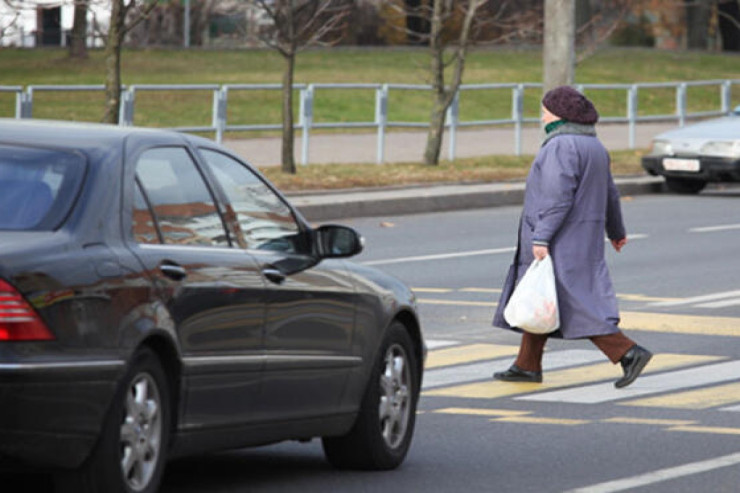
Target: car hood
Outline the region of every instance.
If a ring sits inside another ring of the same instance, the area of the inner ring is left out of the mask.
[[[729,116],[721,118],[709,120],[704,122],[679,128],[661,133],[656,136],[654,140],[665,140],[674,141],[678,140],[697,141],[705,142],[709,140],[735,140],[740,139],[740,117],[734,116]]]

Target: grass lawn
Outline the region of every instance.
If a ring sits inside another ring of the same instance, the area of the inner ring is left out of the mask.
[[[284,61],[275,51],[263,50],[144,49],[123,51],[122,68],[123,84],[280,84]],[[297,177],[285,177],[276,170],[265,170],[283,189],[330,188],[438,181],[484,181],[522,178],[532,157],[493,156],[479,159],[458,160],[432,169],[415,164],[385,165],[382,174],[373,166],[302,166]],[[740,56],[727,54],[610,48],[600,51],[576,67],[576,83],[601,84],[729,79],[740,79]],[[361,83],[428,84],[429,54],[423,49],[336,48],[301,52],[297,58],[295,83]],[[102,85],[105,65],[102,51],[91,51],[89,60],[71,63],[63,49],[22,49],[0,49],[0,86],[57,85]],[[155,127],[210,126],[213,96],[211,90],[154,92],[137,91],[135,124]],[[466,59],[465,84],[539,82],[542,77],[541,51],[537,49],[474,49]],[[375,93],[369,89],[317,90],[315,95],[314,122],[369,122],[374,120]],[[64,92],[34,91],[34,118],[100,121],[104,102],[102,91]],[[228,124],[276,124],[280,122],[280,90],[230,90]],[[460,120],[469,121],[511,118],[511,90],[466,91],[461,99]],[[395,121],[427,123],[430,110],[430,92],[391,90],[389,101],[389,120]],[[658,88],[640,91],[639,115],[673,114],[675,106],[675,90]],[[627,113],[625,90],[587,92],[604,116],[623,116]],[[718,110],[720,97],[717,86],[690,88],[688,93],[689,111]],[[637,153],[615,153],[615,173],[641,173]],[[529,88],[525,93],[525,117],[539,116],[539,90]],[[0,116],[14,116],[15,95],[11,92],[0,92]],[[228,133],[228,138],[258,136],[257,132]],[[733,88],[733,105],[740,104],[740,83]]]

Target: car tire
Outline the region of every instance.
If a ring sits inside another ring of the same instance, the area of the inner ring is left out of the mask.
[[[405,327],[400,322],[394,322],[388,329],[376,357],[356,422],[348,434],[343,436],[323,438],[323,448],[328,461],[335,467],[342,469],[386,470],[394,469],[403,462],[410,446],[413,435],[419,391],[419,367],[413,342]]]
[[[667,177],[665,179],[668,189],[674,193],[683,194],[696,194],[703,190],[707,184],[707,182],[702,180]]]
[[[103,425],[101,435],[90,456],[79,470],[60,474],[56,478],[55,491],[82,493],[153,493],[157,491],[163,474],[169,441],[171,417],[170,395],[167,377],[157,356],[151,349],[143,348],[135,353],[130,366],[115,396]]]

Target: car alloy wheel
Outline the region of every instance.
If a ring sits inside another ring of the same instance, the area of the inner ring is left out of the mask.
[[[388,348],[385,358],[385,367],[380,377],[380,398],[378,414],[383,438],[389,448],[394,449],[400,445],[405,436],[411,410],[411,372],[408,357],[403,347],[398,344],[394,344]]]
[[[162,447],[162,432],[161,397],[157,385],[152,376],[146,373],[141,373],[136,376],[131,384],[126,397],[123,420],[120,428],[121,464],[123,476],[128,486],[135,491],[141,491],[149,484],[157,467],[159,455]]]

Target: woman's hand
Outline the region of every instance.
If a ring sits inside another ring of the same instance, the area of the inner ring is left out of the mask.
[[[626,245],[627,241],[627,237],[617,240],[611,240],[612,245],[614,249],[618,252],[620,252],[622,248]]]
[[[549,255],[549,250],[547,246],[538,245],[534,245],[532,250],[533,252],[534,258],[538,260],[542,260],[543,259]]]

